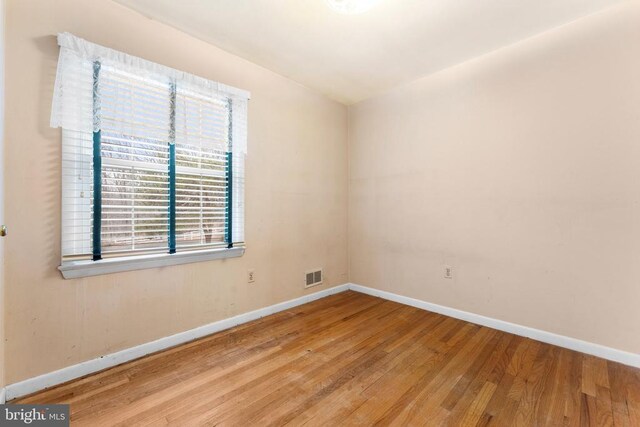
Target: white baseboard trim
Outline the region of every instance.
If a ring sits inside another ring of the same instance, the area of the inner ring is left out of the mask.
[[[422,309],[521,336],[599,357],[631,366],[640,368],[640,355],[520,325],[396,294],[351,283],[349,283],[302,296],[297,298],[219,321],[100,357],[9,385],[0,390],[0,403],[33,393],[90,374],[178,345],[245,323],[319,299],[334,294],[351,290]]]
[[[588,354],[634,367],[640,368],[640,354],[636,354],[565,336],[508,322],[468,312],[388,292],[351,283],[348,289],[418,308],[499,330],[576,351]]]
[[[16,383],[7,385],[3,391],[4,402],[42,390],[93,373],[187,342],[245,323],[310,302],[327,296],[349,290],[349,284],[344,284],[312,293],[287,301],[218,321],[173,335],[83,362]]]
[[[5,404],[6,402],[6,388],[2,387],[4,388],[0,389],[0,404]]]

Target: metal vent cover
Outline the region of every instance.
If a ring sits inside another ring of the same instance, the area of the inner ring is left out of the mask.
[[[323,278],[323,274],[322,269],[319,269],[315,270],[309,271],[305,273],[305,287],[309,287],[316,286],[322,284]]]

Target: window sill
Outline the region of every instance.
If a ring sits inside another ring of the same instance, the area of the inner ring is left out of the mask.
[[[167,266],[221,259],[239,257],[243,255],[245,250],[242,246],[237,248],[212,249],[172,254],[157,254],[137,256],[113,258],[96,261],[87,260],[67,262],[58,267],[65,279],[72,279],[128,271],[162,267]]]

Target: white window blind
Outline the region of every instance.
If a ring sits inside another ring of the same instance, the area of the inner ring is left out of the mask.
[[[247,103],[248,93],[99,46],[65,33],[58,37],[61,48],[51,118],[52,126],[63,128],[62,203],[62,261],[144,254],[242,246],[244,242],[244,159],[246,152]]]

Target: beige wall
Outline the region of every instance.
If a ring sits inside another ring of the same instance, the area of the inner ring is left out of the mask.
[[[6,241],[7,379],[8,384],[227,317],[303,295],[304,270],[323,266],[327,287],[347,282],[347,109],[287,79],[147,18],[108,0],[8,0],[7,9],[6,178],[6,219],[12,230]],[[240,258],[101,276],[76,280],[63,280],[57,269],[60,256],[60,130],[48,127],[58,50],[54,34],[67,30],[88,40],[179,69],[251,91],[247,169],[246,255]],[[246,284],[246,270],[254,267],[257,279],[255,284]]]
[[[349,158],[350,166],[349,233],[350,281],[443,305],[621,349],[640,354],[640,2],[631,2],[420,80],[349,109]],[[454,280],[443,279],[443,264],[454,266]]]
[[[5,171],[4,156],[4,100],[5,96],[4,79],[5,53],[4,35],[5,29],[5,0],[0,0],[0,224],[5,224],[4,205],[4,175]],[[4,282],[4,238],[0,238],[0,387],[5,386],[5,372],[4,368],[5,362],[5,336],[4,332],[5,326],[5,300],[4,295],[5,291]]]

